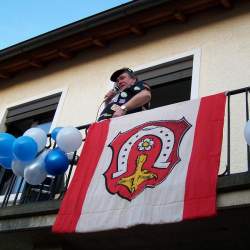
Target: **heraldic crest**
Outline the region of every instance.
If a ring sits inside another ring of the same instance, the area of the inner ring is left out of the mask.
[[[117,194],[121,197],[131,201],[147,188],[153,188],[163,182],[171,172],[172,170],[180,160],[179,153],[179,148],[183,137],[191,126],[184,117],[182,119],[175,121],[158,121],[148,122],[133,128],[125,132],[118,134],[108,146],[112,149],[112,160],[107,170],[104,174],[106,182],[106,189],[112,194]]]

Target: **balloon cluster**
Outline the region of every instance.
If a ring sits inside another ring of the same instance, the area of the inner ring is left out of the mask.
[[[17,138],[8,133],[0,132],[0,165],[6,169],[11,169],[15,175],[24,177],[26,182],[32,185],[37,185],[42,183],[45,179],[47,175],[59,175],[64,173],[68,168],[69,164],[69,160],[72,156],[72,152],[76,151],[81,146],[82,140],[82,136],[78,129],[71,127],[57,127],[51,132],[51,137],[56,143],[58,147],[51,149],[46,149],[47,135],[41,128],[30,128],[21,136]]]

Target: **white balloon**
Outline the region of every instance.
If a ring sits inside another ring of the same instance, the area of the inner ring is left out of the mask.
[[[245,126],[244,131],[244,136],[246,141],[249,146],[250,144],[250,120],[248,120]]]
[[[40,128],[31,128],[27,130],[23,135],[28,136],[34,139],[37,144],[38,148],[38,152],[42,151],[46,145],[47,140],[47,136],[45,132]]]
[[[11,165],[13,173],[17,176],[19,176],[23,177],[24,175],[24,170],[28,164],[29,163],[17,160],[13,160],[12,163],[12,165]]]
[[[82,141],[82,136],[79,130],[74,127],[64,127],[59,131],[57,136],[56,139],[57,144],[60,149],[65,152],[68,153],[76,151],[81,145]]]
[[[44,160],[49,150],[45,150],[45,151],[41,153],[38,157],[29,164],[26,167],[24,171],[24,178],[26,182],[32,185],[38,185],[42,183],[45,179],[47,175],[47,173],[45,169],[45,165]]]

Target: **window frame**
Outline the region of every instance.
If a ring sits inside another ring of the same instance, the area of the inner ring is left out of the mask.
[[[199,97],[199,91],[200,71],[201,51],[201,49],[199,48],[193,50],[178,54],[175,55],[171,57],[165,57],[158,60],[156,60],[146,64],[140,65],[133,67],[133,69],[135,73],[138,71],[144,70],[148,68],[154,67],[163,64],[170,63],[176,60],[180,60],[184,58],[192,56],[193,58],[192,76],[191,87],[190,100],[195,99]]]

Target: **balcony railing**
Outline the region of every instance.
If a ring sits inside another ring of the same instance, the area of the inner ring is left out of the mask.
[[[69,169],[64,175],[58,176],[48,176],[45,181],[41,185],[33,186],[25,182],[23,178],[12,175],[9,181],[4,195],[0,196],[1,207],[14,206],[20,205],[28,203],[49,200],[59,200],[63,198],[64,194],[68,187],[72,174],[73,169],[77,162],[79,157],[75,151],[73,157],[70,163]],[[231,137],[232,131],[231,126],[232,122],[231,115],[231,100],[232,96],[239,95],[243,97],[245,109],[244,110],[246,122],[249,118],[249,109],[248,98],[250,87],[239,89],[232,91],[226,92],[227,98],[227,108],[225,128],[226,134],[226,165],[223,171],[219,176],[219,177],[231,175],[231,150],[232,146]],[[250,172],[250,148],[246,143],[247,161],[247,172]],[[48,135],[48,139],[49,145],[45,146],[48,148],[52,148],[56,147],[56,144],[52,142],[50,135]],[[78,129],[85,132],[85,136],[87,134],[87,130],[90,125],[79,126]]]
[[[242,94],[240,95],[244,95],[245,111],[245,120],[248,121],[249,119],[249,95],[250,87],[244,87],[246,88],[236,89],[238,90],[229,91],[225,94],[227,94],[227,162],[225,171],[221,174],[219,175],[221,176],[226,175],[230,175],[231,171],[231,135],[232,131],[231,126],[231,100],[232,96]],[[247,160],[247,171],[250,172],[250,149],[249,145],[246,144]]]

